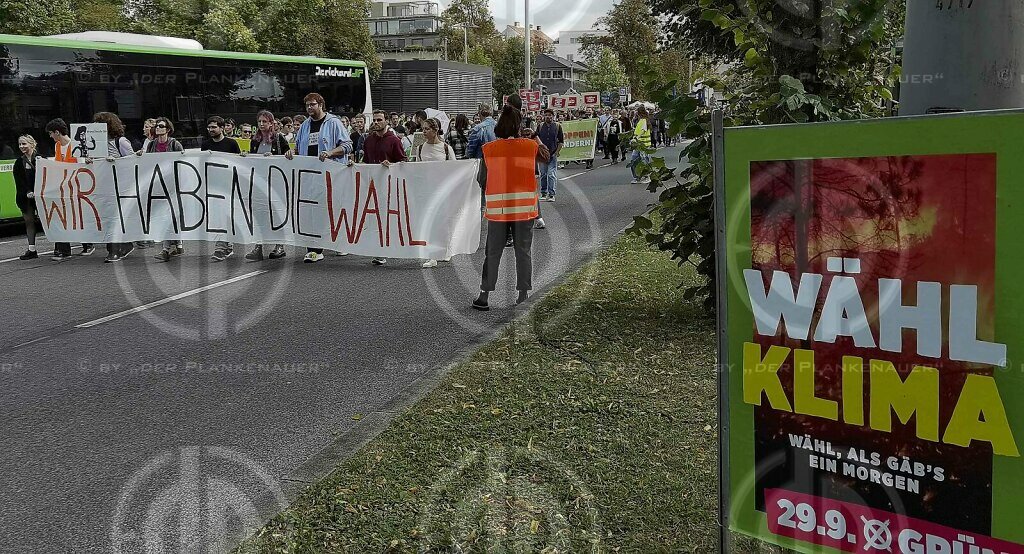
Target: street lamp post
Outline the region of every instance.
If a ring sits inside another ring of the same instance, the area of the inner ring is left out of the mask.
[[[529,10],[529,0],[525,0],[525,84],[525,89],[529,90],[531,87],[531,36]]]

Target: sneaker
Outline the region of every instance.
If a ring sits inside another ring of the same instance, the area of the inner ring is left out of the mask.
[[[174,256],[168,249],[164,249],[154,256],[154,258],[162,262],[167,262]]]
[[[434,259],[431,259],[426,261],[422,264],[423,269],[424,268],[432,268],[437,266],[438,265],[438,261]]]
[[[333,254],[335,254],[335,256],[342,257],[350,255],[348,254],[350,253],[337,251]]]
[[[514,246],[514,242],[512,237],[508,237],[506,240],[505,248],[511,248]]]
[[[320,261],[324,259],[324,257],[321,253],[313,252],[307,252],[303,260],[304,263],[315,263]]]
[[[285,257],[287,255],[286,251],[283,246],[279,246],[274,248],[271,252],[268,257],[271,259],[277,259]]]
[[[83,245],[81,252],[80,251],[80,256],[88,256],[94,253],[96,248],[92,245]]]
[[[136,246],[132,243],[128,243],[127,246],[127,250],[118,255],[119,260],[124,258],[131,254],[135,250]]]
[[[372,260],[372,264],[375,265],[379,266],[384,265],[387,263],[387,258],[375,258]]]
[[[22,254],[19,258],[19,260],[27,260],[38,259],[38,252],[35,250],[26,250],[26,252]]]
[[[545,223],[543,219],[539,217],[535,220],[534,229],[545,229],[546,227]]]
[[[60,253],[55,251],[50,259],[53,261],[60,262],[65,260],[70,259],[71,255]]]
[[[547,193],[545,192],[541,192],[539,198],[542,201],[546,200],[547,196]]]
[[[135,241],[134,244],[136,248],[142,249],[146,249],[150,248],[155,245],[155,241],[145,240],[143,241]]]
[[[264,259],[262,247],[260,246],[256,246],[247,254],[243,257],[248,261],[261,261]]]
[[[104,258],[104,263],[115,263],[121,261],[123,258],[123,256],[115,254],[109,254]]]
[[[635,178],[631,180],[630,184],[640,184],[640,183],[639,179]]]
[[[221,262],[225,260],[233,255],[233,250],[218,250],[211,256],[211,260],[215,262]]]
[[[175,246],[173,249],[169,251],[169,253],[171,257],[176,257],[181,256],[185,253],[183,246],[179,245]]]
[[[647,176],[645,176],[638,182],[641,184],[647,184],[651,183],[651,177]]]
[[[476,298],[472,304],[472,308],[478,310],[483,311],[487,311],[490,309],[487,301],[480,298]]]
[[[555,202],[556,198],[554,194],[550,194],[552,195],[549,195],[547,201],[552,203]]]

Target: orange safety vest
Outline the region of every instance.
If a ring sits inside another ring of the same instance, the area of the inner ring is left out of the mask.
[[[62,151],[62,146],[58,141],[55,145],[55,161],[71,163],[77,163],[77,158],[72,155],[74,142],[69,142],[65,150]]]
[[[487,178],[485,192],[485,216],[489,221],[504,222],[526,221],[538,218],[538,192],[535,169],[538,144],[535,140],[516,138],[518,139],[499,139],[483,145],[484,160],[487,168]]]

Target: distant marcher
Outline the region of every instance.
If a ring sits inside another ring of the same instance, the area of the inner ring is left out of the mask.
[[[554,121],[554,111],[547,108],[544,112],[544,122],[536,131],[537,136],[550,152],[550,159],[545,163],[541,163],[539,168],[540,174],[540,200],[554,202],[556,194],[558,157],[564,144],[564,135],[561,125]]]
[[[651,148],[651,135],[648,118],[648,113],[645,107],[640,106],[638,110],[638,119],[633,134],[632,140],[634,148],[630,158],[629,165],[633,178],[632,184],[645,183],[650,183],[650,176],[645,176],[641,179],[638,173],[638,166],[642,163],[650,163],[650,157],[645,150]]]
[[[456,158],[461,160],[467,158],[467,148],[469,139],[468,135],[469,131],[469,120],[465,114],[458,114],[455,119],[445,137],[446,142],[451,145],[456,155]]]

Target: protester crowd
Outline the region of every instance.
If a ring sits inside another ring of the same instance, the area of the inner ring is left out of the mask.
[[[667,133],[665,120],[643,108],[524,112],[518,95],[510,96],[496,120],[490,105],[481,105],[477,114],[429,117],[425,109],[410,115],[377,110],[370,114],[338,115],[327,112],[325,98],[314,92],[304,98],[306,114],[278,117],[266,109],[256,113],[253,124],[213,115],[207,119],[207,136],[201,141],[200,150],[243,156],[312,156],[325,163],[372,164],[473,159],[484,159],[478,180],[485,191],[482,212],[488,220],[488,236],[481,296],[472,305],[478,309],[487,309],[487,292],[493,289],[501,248],[514,247],[521,302],[530,288],[530,246],[533,229],[545,229],[540,202],[555,202],[557,190],[556,170],[565,164],[558,159],[565,141],[561,123],[579,119],[598,119],[597,151],[612,163],[628,162],[636,183],[647,182],[636,172],[641,161],[648,160],[648,149],[672,145],[675,139]],[[105,159],[184,151],[170,119],[162,116],[144,121],[142,143],[134,145],[125,137],[125,125],[115,113],[98,112],[93,122],[106,124],[108,139]],[[21,260],[38,259],[35,203],[33,189],[40,148],[33,136],[23,134],[18,141],[20,153],[13,167],[18,205],[24,215],[28,247]],[[168,240],[159,245],[146,241],[107,244],[105,262],[117,263],[138,249],[159,247],[155,258],[166,263],[186,253],[182,241]],[[67,122],[58,118],[46,124],[46,131],[54,143],[55,161],[94,163],[93,158],[77,158]],[[256,244],[244,256],[247,261],[284,258],[288,254],[282,244],[266,245]],[[235,255],[235,244],[218,240],[211,260],[218,263]],[[512,207],[501,204],[504,196],[524,193],[536,194],[536,200]],[[55,243],[52,258],[55,262],[71,258],[72,244]],[[314,264],[324,259],[323,249],[309,248],[302,261]],[[95,244],[81,244],[80,257],[95,253]],[[450,260],[424,260],[424,269]],[[509,162],[518,156],[530,158],[526,165]],[[519,166],[535,168],[532,175],[522,175]],[[373,258],[373,265],[387,264],[386,258]],[[593,160],[583,161],[591,168]]]

